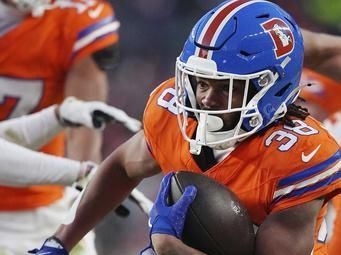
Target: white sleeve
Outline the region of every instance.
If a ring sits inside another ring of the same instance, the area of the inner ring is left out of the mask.
[[[58,121],[55,114],[55,110],[56,106],[52,106],[36,113],[18,118],[8,120],[0,122],[0,136],[4,139],[13,143],[18,144],[25,147],[36,150],[40,148],[47,143],[56,135],[63,130],[63,128]]]
[[[70,185],[78,179],[81,166],[80,162],[60,157],[58,157],[30,150],[15,144],[6,141],[0,138],[0,185],[9,186],[27,186],[32,185],[47,184]]]

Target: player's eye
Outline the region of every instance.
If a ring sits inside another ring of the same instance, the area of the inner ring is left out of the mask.
[[[209,86],[206,82],[202,81],[198,81],[197,83],[197,87],[201,90],[205,90],[208,89]]]

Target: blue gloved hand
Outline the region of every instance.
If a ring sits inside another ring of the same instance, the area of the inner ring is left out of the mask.
[[[168,173],[163,179],[160,186],[160,189],[154,204],[150,212],[150,216],[149,223],[151,228],[150,232],[150,236],[157,233],[171,235],[181,239],[182,234],[184,226],[186,215],[189,206],[195,198],[197,190],[194,186],[189,186],[185,188],[185,191],[181,197],[176,203],[171,206],[167,205],[167,197],[168,199],[171,183],[171,179],[174,173]],[[149,246],[142,250],[139,254],[142,255],[156,255],[151,240]]]
[[[174,236],[179,239],[181,239],[187,212],[190,205],[196,197],[197,189],[193,186],[187,186],[184,192],[180,198],[176,203],[171,206],[167,205],[167,197],[168,199],[171,183],[171,179],[174,173],[168,173],[163,179],[160,186],[160,189],[153,207],[150,213],[150,220],[151,228],[150,235],[158,233],[162,234],[166,234]]]
[[[69,255],[69,254],[62,244],[58,239],[54,237],[49,237],[51,238],[46,239],[44,243],[40,249],[36,249],[28,251],[28,253],[39,255]]]

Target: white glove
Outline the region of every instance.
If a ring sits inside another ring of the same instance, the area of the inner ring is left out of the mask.
[[[77,180],[72,186],[81,191],[83,190],[92,178],[96,172],[98,165],[95,163],[91,161],[85,161],[81,163],[79,175]]]
[[[141,210],[148,216],[153,206],[153,202],[148,198],[140,191],[136,188],[134,189],[133,189],[129,196],[129,198],[132,202],[136,203]]]
[[[67,126],[85,126],[90,128],[99,129],[103,129],[105,126],[105,124],[113,120],[123,124],[128,129],[133,132],[138,132],[141,128],[141,123],[140,121],[128,116],[123,110],[110,106],[102,102],[98,101],[82,101],[77,99],[73,97],[67,97],[59,107],[59,118],[62,125]]]

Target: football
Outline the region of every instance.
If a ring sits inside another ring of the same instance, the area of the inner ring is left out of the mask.
[[[253,225],[249,217],[246,209],[241,203],[235,194],[214,180],[204,175],[190,172],[180,171],[173,176],[171,182],[171,187],[169,199],[169,203],[172,204],[178,200],[184,191],[186,186],[193,185],[197,188],[197,195],[193,202],[190,206],[186,218],[182,239],[184,243],[209,255],[251,255],[254,251],[254,241],[255,237],[253,229]]]

